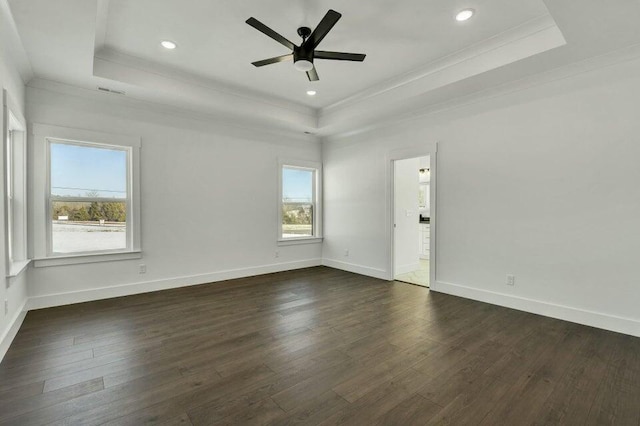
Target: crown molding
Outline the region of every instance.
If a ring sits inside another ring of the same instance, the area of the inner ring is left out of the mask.
[[[27,84],[35,75],[31,63],[24,47],[15,22],[9,5],[7,0],[0,0],[0,39],[6,46],[16,66],[24,84]]]
[[[489,57],[490,55],[510,53],[526,57],[566,44],[565,40],[551,15],[547,14],[531,20],[469,46],[410,71],[382,82],[356,94],[321,109],[320,116],[328,116],[339,110],[348,108],[358,103],[386,93],[426,78],[431,78],[438,73],[451,71],[477,59],[483,59],[486,65],[490,65],[495,61],[494,65],[499,66],[505,65],[510,58],[506,56],[500,61],[496,58]],[[520,49],[504,49],[516,43]]]
[[[105,47],[108,23],[109,0],[97,0],[96,24],[95,31],[94,52],[98,52]]]
[[[365,138],[369,134],[391,126],[405,126],[417,120],[425,120],[431,117],[435,120],[441,119],[443,114],[466,108],[471,108],[478,104],[494,100],[502,99],[514,94],[547,84],[558,82],[589,73],[640,60],[640,42],[614,51],[573,62],[545,71],[502,84],[490,86],[486,86],[482,84],[474,85],[482,89],[457,97],[441,96],[447,100],[430,103],[420,102],[417,98],[415,103],[409,105],[401,112],[394,114],[387,114],[386,119],[371,120],[355,123],[343,131],[322,135],[322,142],[339,142],[356,136]]]
[[[260,94],[242,88],[220,83],[211,79],[130,56],[109,48],[105,48],[94,55],[94,76],[116,81],[151,91],[160,100],[163,93],[167,98],[167,102],[182,101],[186,104],[193,104],[206,110],[217,111],[241,115],[255,115],[266,119],[285,122],[297,129],[312,131],[317,127],[317,110],[310,107]]]
[[[139,99],[129,96],[123,96],[80,87],[55,81],[38,78],[34,78],[27,86],[27,111],[32,104],[46,104],[63,105],[84,110],[127,118],[136,117],[136,119],[159,124],[205,131],[222,131],[226,134],[256,140],[256,135],[260,135],[259,139],[274,143],[319,143],[319,138],[314,135],[284,127],[278,127],[276,123],[272,121],[264,122],[234,115],[198,111],[169,104],[152,102],[147,99]],[[56,95],[54,99],[51,95]]]

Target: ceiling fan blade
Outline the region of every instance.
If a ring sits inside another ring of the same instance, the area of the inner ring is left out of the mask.
[[[319,79],[315,66],[311,70],[306,73],[308,77],[309,81],[318,81]]]
[[[319,59],[339,60],[352,61],[363,61],[367,55],[361,54],[339,52],[323,51],[315,51],[314,58]]]
[[[291,60],[293,59],[293,54],[286,54],[288,55],[284,55],[258,61],[252,63],[255,67],[259,67],[267,65],[281,62]]]
[[[304,48],[308,50],[315,49],[326,35],[333,27],[341,17],[342,15],[334,10],[330,9],[318,25],[303,44]]]
[[[278,42],[291,50],[294,50],[295,45],[284,37],[268,27],[256,19],[251,16],[246,22],[246,23]]]

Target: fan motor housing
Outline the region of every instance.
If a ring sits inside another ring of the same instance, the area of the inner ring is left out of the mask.
[[[300,60],[306,60],[310,62],[313,62],[314,57],[313,55],[314,51],[312,50],[306,50],[301,47],[296,47],[293,52],[293,59],[294,63]]]
[[[302,46],[304,46],[304,41],[308,38],[312,31],[309,27],[300,27],[297,31],[298,35],[300,35],[303,39],[303,41],[299,47],[295,46],[293,53],[293,57],[294,63],[300,60],[306,60],[310,62],[313,62],[314,49],[306,49]]]

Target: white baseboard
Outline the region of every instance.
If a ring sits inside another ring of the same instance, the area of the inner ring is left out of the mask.
[[[12,319],[9,326],[5,332],[0,338],[0,362],[1,362],[9,348],[13,340],[17,334],[26,316],[27,312],[26,306],[28,301],[25,300]]]
[[[28,310],[32,310],[118,297],[169,289],[239,278],[310,267],[322,265],[320,258],[306,260],[265,265],[255,267],[227,270],[210,273],[176,277],[165,279],[105,287],[69,292],[30,297],[27,304]]]
[[[399,275],[409,273],[420,269],[420,262],[410,264],[397,266],[395,269],[395,276]]]
[[[620,317],[541,301],[459,285],[445,282],[438,281],[431,286],[431,290],[452,295],[484,302],[554,318],[625,334],[640,337],[640,321],[629,318]]]
[[[389,280],[389,273],[385,270],[363,266],[351,263],[325,258],[326,259],[322,259],[322,265],[342,270],[372,277],[384,280]]]

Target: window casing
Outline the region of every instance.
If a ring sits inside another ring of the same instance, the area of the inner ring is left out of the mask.
[[[5,90],[4,95],[4,160],[5,206],[5,247],[7,276],[12,277],[18,275],[29,263],[27,256],[27,219],[26,164],[26,127],[24,119],[13,105]]]
[[[282,244],[317,242],[322,241],[322,170],[321,163],[296,160],[280,160],[279,165],[278,218],[278,241]]]
[[[34,124],[34,181],[42,191],[34,191],[34,251],[36,267],[66,264],[121,260],[141,257],[139,163],[140,139],[135,137]]]

